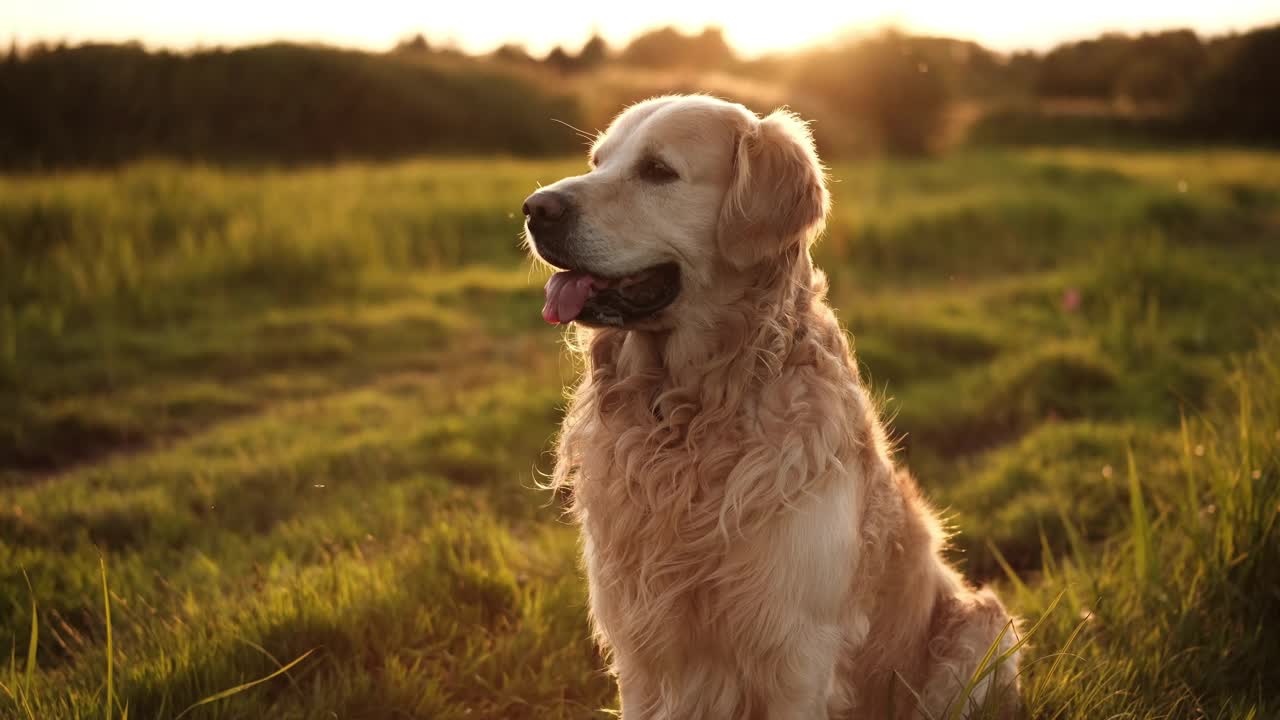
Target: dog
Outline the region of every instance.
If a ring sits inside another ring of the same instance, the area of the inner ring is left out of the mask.
[[[944,531],[910,475],[895,465],[877,410],[860,377],[848,340],[826,300],[826,278],[811,260],[810,249],[830,210],[825,174],[806,123],[785,109],[761,118],[741,105],[705,96],[665,96],[625,109],[592,144],[588,172],[541,188],[525,200],[526,244],[556,272],[546,284],[543,318],[551,323],[575,323],[584,372],[570,399],[558,438],[556,466],[547,485],[571,493],[571,513],[581,528],[592,627],[617,679],[624,720],[644,720],[970,717],[979,708],[1008,717],[1017,710],[1018,625],[990,589],[975,590],[943,559]]]

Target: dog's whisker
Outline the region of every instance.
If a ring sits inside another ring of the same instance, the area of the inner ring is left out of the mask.
[[[551,118],[551,120],[568,128],[573,131],[576,135],[584,140],[589,144],[594,142],[600,133],[593,134],[583,130],[563,120],[556,118]]]

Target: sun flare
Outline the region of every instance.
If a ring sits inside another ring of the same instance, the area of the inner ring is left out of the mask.
[[[433,43],[452,44],[470,52],[486,52],[504,43],[518,43],[539,54],[561,44],[575,49],[596,31],[617,47],[644,29],[671,24],[687,32],[711,25],[722,27],[730,43],[747,56],[793,48],[841,35],[891,25],[913,32],[969,38],[999,50],[1046,47],[1052,43],[1107,31],[1135,32],[1171,27],[1188,27],[1217,34],[1280,18],[1275,2],[1256,0],[1212,4],[1187,1],[1118,3],[1099,0],[1036,6],[991,0],[958,3],[941,0],[873,0],[836,6],[822,0],[790,0],[782,12],[776,7],[744,8],[743,3],[718,0],[695,3],[667,0],[638,3],[607,3],[596,0],[568,0],[545,9],[488,2],[426,4],[401,0],[375,0],[357,5],[276,3],[236,0],[201,7],[150,0],[133,0],[107,5],[86,0],[53,0],[38,3],[8,3],[0,12],[0,22],[20,44],[35,41],[138,40],[152,46],[234,45],[284,39],[384,50],[406,35],[421,32]]]

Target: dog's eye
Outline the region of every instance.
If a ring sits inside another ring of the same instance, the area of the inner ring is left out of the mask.
[[[656,183],[668,183],[679,179],[679,175],[671,168],[656,158],[647,158],[640,163],[639,173],[641,178],[649,182]]]

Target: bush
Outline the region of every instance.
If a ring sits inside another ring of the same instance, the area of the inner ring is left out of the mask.
[[[346,158],[385,158],[414,153],[501,152],[516,154],[549,154],[574,150],[576,141],[550,118],[576,123],[580,115],[575,99],[551,94],[515,74],[474,61],[434,62],[430,50],[379,55],[286,43],[231,50],[210,50],[190,54],[150,53],[136,46],[91,45],[38,52],[0,66],[0,168],[26,168],[116,164],[151,155],[208,161],[255,162],[325,162]]]
[[[877,143],[889,151],[905,154],[922,154],[933,148],[944,119],[948,104],[948,90],[941,76],[915,47],[915,39],[895,32],[886,32],[878,36],[861,40],[839,48],[814,52],[799,62],[792,83],[795,88],[822,99],[834,115],[841,117],[845,123],[858,125],[875,134]]]

